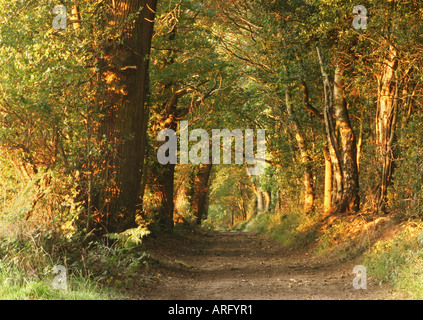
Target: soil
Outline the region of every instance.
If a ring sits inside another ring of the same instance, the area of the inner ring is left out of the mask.
[[[317,254],[311,249],[289,250],[270,238],[250,232],[197,232],[162,236],[148,239],[144,245],[152,257],[149,271],[154,280],[139,290],[139,298],[147,300],[289,300],[352,300],[393,299],[394,295],[390,288],[382,286],[369,277],[367,281],[367,289],[354,289],[353,280],[356,276],[353,272],[354,265],[359,264],[359,260],[342,262]]]

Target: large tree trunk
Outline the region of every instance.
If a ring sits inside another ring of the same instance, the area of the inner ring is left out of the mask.
[[[387,189],[390,183],[393,169],[393,163],[394,155],[393,144],[395,135],[396,117],[396,105],[395,98],[397,85],[395,81],[395,72],[397,68],[397,50],[390,44],[389,49],[386,57],[383,62],[382,72],[378,76],[378,96],[377,103],[376,126],[377,152],[378,160],[381,165],[381,175],[380,182],[376,198],[376,203],[378,212],[385,212],[385,202],[387,193]]]
[[[103,62],[106,67],[103,76],[109,87],[106,91],[107,99],[104,104],[108,109],[103,128],[109,142],[104,144],[105,153],[110,155],[106,162],[106,180],[112,179],[112,183],[108,186],[103,198],[98,205],[103,215],[100,224],[105,227],[107,232],[120,232],[136,226],[135,220],[136,208],[142,173],[141,171],[144,151],[142,148],[145,137],[144,130],[146,123],[145,101],[147,96],[149,57],[153,32],[157,0],[112,0],[109,4],[114,10],[108,24],[120,27],[121,35],[117,40],[109,40],[105,45]],[[131,15],[135,15],[142,8],[140,14],[136,16],[135,21],[128,19]],[[115,146],[115,152],[109,152],[109,144]]]
[[[332,170],[326,169],[327,174],[326,179],[332,174],[332,186],[333,195],[331,212],[343,213],[350,212],[356,212],[359,208],[359,185],[357,163],[357,149],[355,136],[351,126],[344,96],[344,85],[342,79],[342,74],[338,65],[335,71],[333,92],[330,83],[329,78],[326,72],[321,52],[318,47],[317,50],[323,79],[325,99],[324,118],[325,129],[327,140],[327,145]],[[325,151],[325,160],[326,166],[330,165],[326,150]],[[325,190],[329,190],[330,186],[328,181],[325,182]],[[326,197],[325,212],[329,207],[328,200]],[[335,113],[336,127],[335,126],[333,116]]]

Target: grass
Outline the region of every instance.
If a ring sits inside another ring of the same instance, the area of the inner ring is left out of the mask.
[[[106,300],[116,298],[116,293],[111,290],[108,291],[96,284],[94,277],[85,277],[80,274],[73,274],[67,277],[66,281],[67,289],[55,289],[53,283],[55,275],[48,273],[36,276],[32,276],[14,266],[0,262],[0,299],[3,300]]]
[[[292,213],[286,215],[264,214],[255,217],[246,222],[241,223],[235,226],[235,229],[252,231],[264,234],[271,237],[286,247],[294,249],[306,246],[317,238],[317,230],[315,226],[314,221],[311,217],[305,217],[296,213]]]
[[[129,245],[126,240],[122,246],[119,242],[110,247],[97,240],[85,244],[77,239],[70,239],[35,229],[28,228],[24,225],[10,224],[4,221],[0,221],[0,299],[7,300],[103,300],[116,299],[126,299],[128,290],[135,284],[144,279],[142,274],[146,267],[148,255],[136,244]],[[66,265],[66,277],[67,289],[55,289],[52,281],[59,276],[52,271],[55,265]]]
[[[415,299],[419,300],[423,299],[423,222],[409,221],[401,225],[401,231],[397,234],[386,239],[376,242],[372,247],[365,255],[365,265],[368,266],[368,273],[382,282],[390,284],[404,297],[408,299]]]

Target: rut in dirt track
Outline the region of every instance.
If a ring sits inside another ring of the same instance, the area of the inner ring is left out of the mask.
[[[392,299],[388,290],[368,280],[366,290],[355,290],[352,283],[355,276],[352,272],[355,262],[340,262],[329,259],[323,260],[315,255],[304,250],[290,251],[274,241],[263,236],[248,232],[203,232],[194,234],[183,235],[147,240],[146,248],[156,262],[153,267],[157,281],[142,290],[141,299],[216,300],[239,300],[332,299]]]

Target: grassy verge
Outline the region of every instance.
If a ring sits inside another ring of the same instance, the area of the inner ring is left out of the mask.
[[[364,263],[368,268],[368,273],[377,278],[380,282],[384,282],[393,286],[399,294],[408,299],[423,299],[423,222],[410,221],[402,224],[398,233],[392,236],[377,242],[371,248],[365,255]]]
[[[47,231],[33,229],[24,224],[16,223],[12,224],[0,220],[0,299],[7,300],[24,300],[28,299],[57,300],[99,300],[137,298],[126,295],[146,277],[145,273],[148,255],[141,248],[138,242],[128,245],[127,239],[132,239],[135,234],[124,235],[124,242],[118,241],[109,247],[98,241],[85,242],[77,237],[69,238]],[[66,281],[66,289],[58,289],[55,283],[60,279]],[[62,265],[67,273],[53,273],[53,268],[58,265]]]
[[[94,277],[85,277],[80,274],[74,274],[66,277],[66,289],[57,289],[53,286],[54,276],[50,276],[47,273],[41,276],[31,276],[15,267],[2,264],[0,267],[0,299],[3,300],[103,300],[117,298],[117,294],[111,290],[106,290],[96,283]]]
[[[318,233],[313,218],[309,217],[304,217],[299,214],[294,213],[287,215],[264,214],[253,218],[247,221],[241,222],[234,226],[234,229],[242,231],[243,230],[252,231],[267,235],[289,248],[295,249],[300,247],[304,247],[314,241]]]

